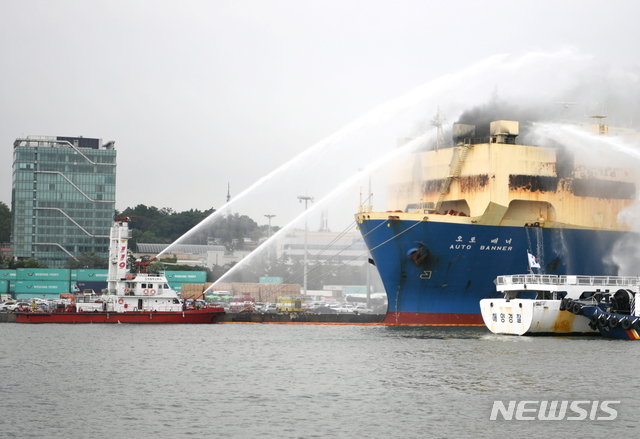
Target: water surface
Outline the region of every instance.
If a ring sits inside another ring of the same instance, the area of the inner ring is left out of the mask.
[[[481,328],[401,328],[372,326],[282,325],[37,325],[1,324],[0,353],[2,396],[0,400],[0,431],[4,437],[29,438],[153,438],[208,437],[233,438],[381,438],[468,437],[472,438],[521,437],[598,435],[619,436],[633,434],[637,423],[633,418],[640,407],[637,375],[634,369],[640,358],[640,343],[593,338],[496,336]],[[616,421],[488,421],[494,400],[621,400]]]

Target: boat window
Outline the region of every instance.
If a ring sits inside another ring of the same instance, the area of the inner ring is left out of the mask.
[[[153,288],[153,284],[148,284],[148,288],[150,289]]]
[[[584,291],[580,296],[580,299],[586,299],[595,295],[597,293],[593,291],[592,292],[588,291]]]
[[[553,292],[549,291],[538,291],[535,298],[537,300],[552,300],[553,298]]]
[[[142,283],[141,286],[141,288],[147,288],[146,284],[144,283]]]
[[[168,284],[164,284],[164,289],[169,289],[169,288]]]
[[[525,290],[523,291],[519,291],[517,297],[517,298],[522,299],[536,299],[537,294],[535,293],[537,292],[529,290]]]

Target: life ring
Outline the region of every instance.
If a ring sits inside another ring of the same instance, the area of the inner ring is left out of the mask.
[[[156,294],[156,290],[152,289],[151,288],[150,293],[151,295],[155,295]]]
[[[119,304],[123,304],[124,303],[124,299],[120,298],[118,301]]]
[[[148,289],[144,289],[143,292],[146,296],[147,295],[149,294],[149,290]]]
[[[125,279],[131,279],[132,277],[130,273],[127,273],[125,277],[127,278]]]
[[[622,329],[626,330],[630,329],[631,326],[631,322],[629,318],[627,317],[625,317],[620,320],[620,324],[622,328]]]
[[[619,323],[619,319],[618,318],[614,316],[609,321],[609,325],[612,329],[613,328],[617,327]]]
[[[130,291],[130,290],[129,288],[125,288],[124,291],[125,295],[128,295]]]

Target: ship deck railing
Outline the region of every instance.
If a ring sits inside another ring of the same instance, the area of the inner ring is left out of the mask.
[[[541,285],[572,285],[613,287],[640,286],[640,276],[596,276],[574,275],[564,275],[560,276],[556,275],[534,274],[523,274],[521,275],[508,275],[498,276],[495,282],[498,285],[532,285],[536,284]]]

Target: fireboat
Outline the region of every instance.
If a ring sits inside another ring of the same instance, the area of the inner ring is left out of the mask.
[[[135,263],[137,273],[132,273],[128,255],[128,240],[133,236],[129,227],[130,217],[115,217],[110,233],[108,280],[107,289],[100,294],[77,294],[72,296],[69,303],[61,303],[46,312],[33,308],[16,310],[16,323],[138,323],[142,324],[185,323],[217,323],[225,312],[223,307],[206,305],[198,306],[195,300],[188,305],[181,300],[177,292],[171,288],[163,272],[153,273],[146,272],[150,262]]]

